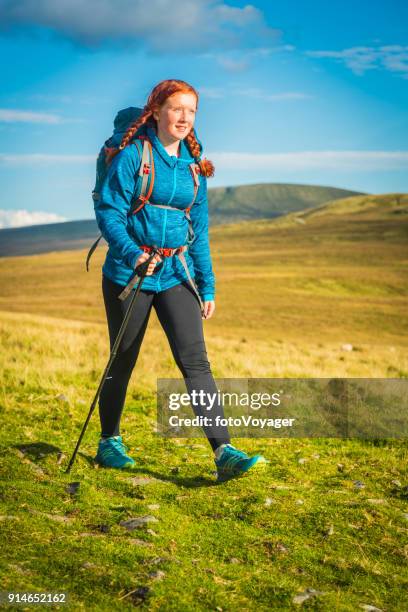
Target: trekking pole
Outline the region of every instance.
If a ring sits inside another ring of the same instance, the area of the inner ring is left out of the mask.
[[[129,320],[134,303],[140,291],[142,283],[147,274],[148,266],[156,254],[156,249],[154,249],[148,259],[137,267],[142,268],[141,277],[134,292],[131,300],[111,351],[110,357],[105,369],[98,388],[90,408],[89,413],[83,427],[76,446],[65,473],[69,473],[74,462],[80,445],[93,412],[97,401],[106,379],[112,364],[116,356],[117,350],[123,336]]]

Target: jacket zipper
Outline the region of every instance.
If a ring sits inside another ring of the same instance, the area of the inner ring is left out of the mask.
[[[167,204],[170,205],[174,197],[176,189],[177,181],[177,173],[176,175],[177,167],[177,161],[173,169],[173,187],[172,191],[171,196]],[[167,222],[167,210],[164,210],[165,213],[164,218],[163,230],[162,234],[161,247],[164,247]],[[163,273],[166,262],[166,259],[164,259],[163,265],[158,275],[157,282],[157,290],[161,291],[160,280]]]
[[[176,173],[177,167],[177,161],[176,164],[173,169],[173,188],[171,196],[168,202],[168,205],[170,205],[174,197],[176,189],[177,181],[177,177]]]

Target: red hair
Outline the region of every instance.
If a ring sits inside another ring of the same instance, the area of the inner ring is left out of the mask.
[[[197,91],[189,84],[182,80],[170,79],[162,81],[155,86],[151,92],[141,115],[134,123],[132,123],[124,135],[118,148],[106,148],[106,159],[109,164],[115,155],[129,145],[139,128],[143,125],[152,126],[157,129],[157,123],[154,118],[153,113],[158,111],[168,98],[177,93],[191,93],[196,96],[197,104],[199,97]],[[201,174],[207,177],[213,177],[215,169],[213,164],[210,160],[206,159],[199,160],[201,152],[201,148],[195,137],[193,128],[185,138],[186,142],[191,154],[194,158],[199,167]]]

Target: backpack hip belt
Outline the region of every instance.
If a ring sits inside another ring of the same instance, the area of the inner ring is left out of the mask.
[[[166,258],[178,254],[187,250],[187,249],[186,245],[184,245],[176,248],[167,248],[163,247],[154,249],[161,255],[161,256]],[[145,252],[149,254],[152,252],[154,247],[145,245],[141,245],[139,248]]]

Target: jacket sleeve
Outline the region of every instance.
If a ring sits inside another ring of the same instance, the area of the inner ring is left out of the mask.
[[[128,221],[128,215],[134,194],[137,180],[140,162],[140,157],[136,146],[130,145],[114,157],[101,188],[100,197],[94,204],[96,218],[99,229],[116,257],[121,258],[128,267],[134,268],[137,260],[142,253],[127,231]]]
[[[210,251],[208,227],[209,223],[207,189],[207,177],[200,175],[200,185],[196,200],[190,211],[190,216],[195,237],[189,248],[189,253],[193,262],[195,274],[195,279],[200,296],[203,301],[214,300],[215,290],[215,279],[213,271]]]

